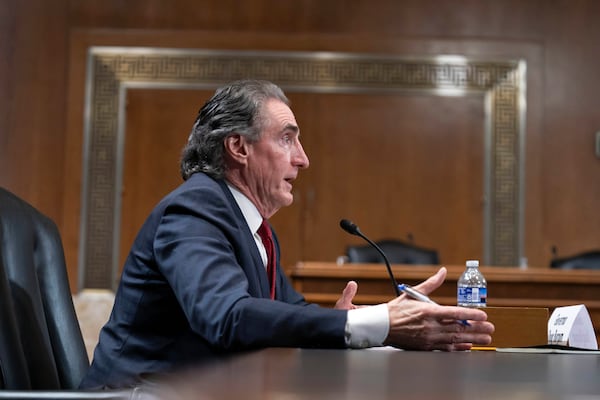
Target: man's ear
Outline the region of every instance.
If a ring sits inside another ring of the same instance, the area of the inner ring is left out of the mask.
[[[238,134],[234,134],[227,137],[224,142],[224,145],[226,156],[230,158],[234,161],[241,164],[245,164],[249,153],[249,145],[245,137]]]

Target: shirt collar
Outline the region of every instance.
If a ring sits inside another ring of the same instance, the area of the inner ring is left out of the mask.
[[[227,186],[231,192],[234,198],[244,217],[249,228],[252,233],[256,233],[262,223],[263,219],[255,205],[242,193],[236,188],[227,182]]]

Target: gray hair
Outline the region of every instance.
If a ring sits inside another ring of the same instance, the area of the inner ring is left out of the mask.
[[[263,128],[262,113],[262,106],[267,100],[276,99],[289,105],[289,101],[281,89],[272,82],[257,80],[239,80],[218,89],[210,100],[200,109],[187,142],[182,152],[180,167],[181,175],[185,181],[193,174],[197,172],[203,172],[217,179],[224,177],[226,168],[224,158],[224,142],[227,137],[233,134],[238,134],[245,137],[251,142],[258,141]]]

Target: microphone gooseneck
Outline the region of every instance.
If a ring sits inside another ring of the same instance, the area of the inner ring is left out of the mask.
[[[398,284],[393,275],[389,261],[387,257],[381,248],[374,242],[367,237],[362,233],[357,225],[350,221],[346,219],[342,219],[340,222],[340,227],[345,231],[353,235],[359,236],[369,243],[373,247],[379,252],[384,259],[389,276],[393,285],[396,296],[400,296],[400,291],[398,287]]]

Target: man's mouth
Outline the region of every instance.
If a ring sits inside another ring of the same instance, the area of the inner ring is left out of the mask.
[[[292,182],[296,179],[294,178],[284,178],[284,181],[288,183],[290,190],[291,190],[293,186]]]

